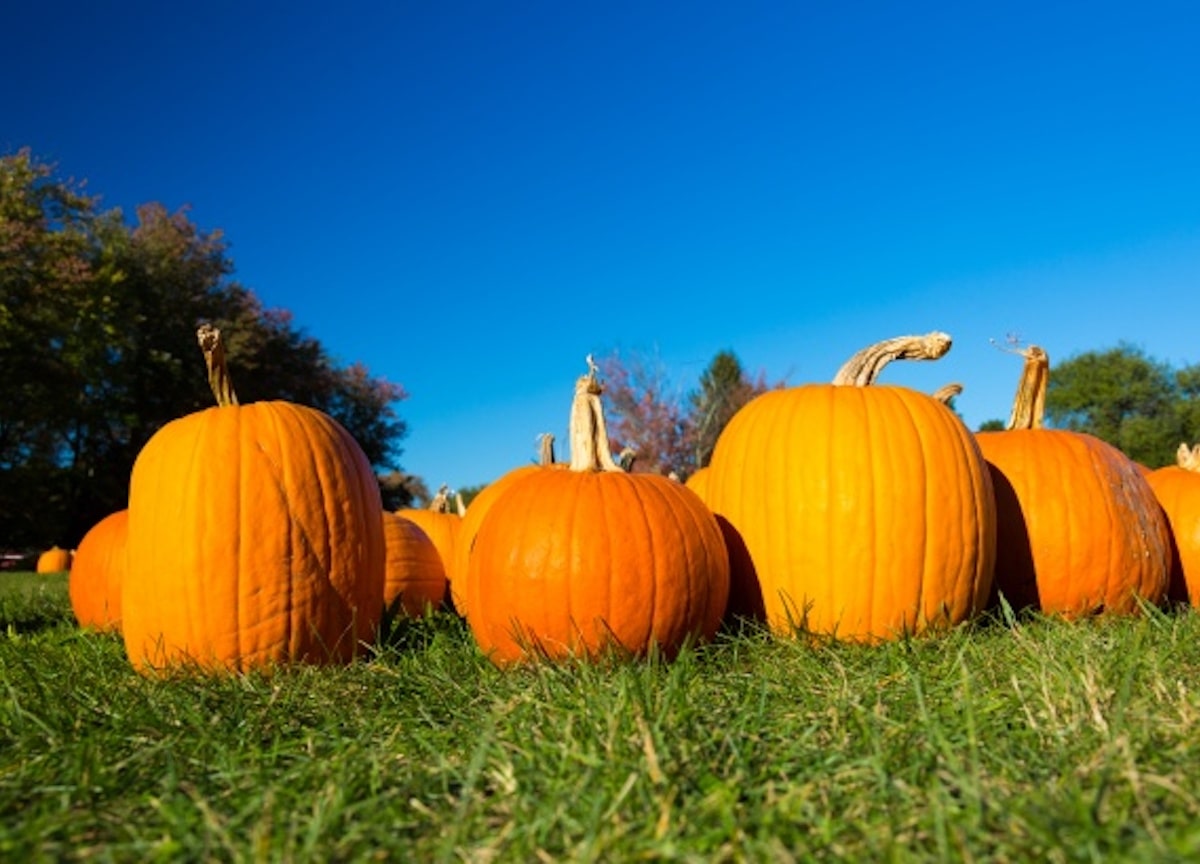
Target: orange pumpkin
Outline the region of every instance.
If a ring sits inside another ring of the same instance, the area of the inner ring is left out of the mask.
[[[420,616],[429,608],[438,608],[444,600],[447,590],[447,581],[442,560],[435,545],[424,531],[414,522],[393,513],[384,512],[383,517],[386,554],[384,589],[384,609],[390,609],[397,603],[405,615]]]
[[[989,473],[971,434],[951,410],[927,394],[904,387],[874,384],[878,372],[894,359],[936,359],[950,348],[950,337],[935,333],[891,339],[860,351],[843,366],[831,384],[812,384],[762,393],[736,413],[718,439],[710,465],[707,501],[717,514],[727,519],[744,543],[752,573],[734,574],[733,585],[756,586],[762,597],[730,598],[749,608],[760,601],[770,628],[785,635],[801,631],[869,642],[961,623],[983,608],[989,592],[995,553],[995,512]]]
[[[1099,612],[1130,613],[1138,610],[1138,598],[1156,604],[1164,598],[1170,573],[1170,529],[1149,483],[1133,461],[1114,447],[1086,433],[1043,428],[1044,403],[1050,363],[1044,350],[1031,346],[1020,352],[1026,361],[1007,430],[975,433],[992,472],[998,507],[998,551],[994,589],[1015,609],[1030,607],[1072,618]]]
[[[73,556],[70,550],[62,549],[56,545],[38,555],[36,566],[36,572],[40,574],[58,573],[71,570]]]
[[[694,491],[702,500],[706,500],[709,472],[709,467],[705,466],[690,475],[685,482],[686,486]]]
[[[128,656],[139,671],[186,663],[205,669],[243,670],[295,661],[329,663],[349,661],[376,633],[382,610],[385,551],[380,494],[376,478],[360,446],[342,426],[321,411],[281,400],[239,405],[228,378],[219,331],[206,325],[198,331],[218,405],[170,422],[151,437],[136,459],[130,482],[128,565],[122,593],[123,634]]]
[[[493,504],[510,484],[520,477],[542,467],[565,467],[565,463],[555,463],[554,436],[547,432],[539,437],[539,452],[538,463],[518,466],[486,486],[475,496],[462,519],[455,545],[453,565],[448,572],[452,605],[459,615],[466,617],[468,601],[464,590],[460,586],[464,584],[470,555],[480,526]]]
[[[119,630],[121,618],[121,593],[126,564],[126,548],[128,533],[128,509],[123,509],[108,515],[95,524],[83,537],[76,552],[69,579],[69,596],[73,612],[80,626],[98,630]]]
[[[569,470],[535,470],[512,480],[481,522],[469,560],[466,579],[467,619],[480,648],[499,665],[532,658],[594,657],[610,649],[640,656],[655,646],[669,657],[689,639],[710,639],[720,622],[728,594],[728,562],[721,532],[713,515],[693,491],[661,475],[625,473],[612,459],[602,414],[594,364],[579,380],[571,415],[571,459]]]
[[[418,525],[433,543],[443,564],[443,573],[448,579],[451,575],[456,547],[463,520],[462,514],[451,509],[449,488],[443,484],[426,508],[405,508],[395,511],[397,515]]]
[[[1177,464],[1145,472],[1146,477],[1168,520],[1172,537],[1172,564],[1167,597],[1174,601],[1188,602],[1200,608],[1200,445],[1190,449],[1185,443],[1180,445],[1177,454]]]

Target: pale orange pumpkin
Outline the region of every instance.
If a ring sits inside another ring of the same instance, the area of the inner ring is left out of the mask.
[[[376,478],[361,448],[349,433],[328,415],[300,404],[276,401],[239,405],[228,378],[219,332],[207,325],[198,332],[218,406],[172,421],[152,436],[136,459],[130,482],[128,564],[122,592],[122,628],[128,656],[139,671],[182,664],[203,668],[241,670],[290,662],[339,663],[353,659],[376,634],[382,610],[385,551],[380,494]]]
[[[709,472],[709,467],[705,466],[700,468],[689,476],[685,482],[686,486],[694,491],[702,500],[706,500]]]
[[[1071,618],[1099,612],[1130,613],[1138,611],[1140,600],[1158,604],[1167,592],[1171,560],[1170,529],[1149,482],[1133,461],[1110,444],[1083,432],[1043,428],[1044,401],[1049,375],[1049,361],[1045,351],[1034,345],[1021,351],[1024,367],[1007,430],[975,433],[992,474],[997,502],[998,533],[995,590],[1014,608],[1031,608]]]
[[[386,552],[384,591],[384,609],[398,607],[407,616],[420,616],[430,609],[437,609],[444,602],[448,585],[442,559],[435,545],[418,524],[394,513],[384,512],[383,517]]]
[[[1172,565],[1167,596],[1173,601],[1186,602],[1200,609],[1200,445],[1190,448],[1184,442],[1178,447],[1176,464],[1143,472],[1163,509],[1171,528],[1172,544]]]
[[[535,658],[594,657],[610,650],[637,656],[656,648],[670,657],[689,639],[710,639],[719,624],[728,595],[728,561],[717,519],[690,489],[661,475],[625,473],[613,460],[607,440],[594,365],[589,363],[589,373],[578,380],[571,415],[571,462],[568,470],[533,470],[514,479],[492,505],[479,528],[468,562],[465,591],[468,599],[467,619],[480,648],[498,665]]]
[[[103,631],[120,629],[122,585],[126,568],[126,549],[128,533],[128,509],[123,509],[110,514],[99,521],[85,534],[76,551],[69,578],[69,596],[73,612],[80,626]]]
[[[710,464],[706,501],[718,515],[727,519],[745,545],[750,573],[735,570],[730,604],[754,608],[759,596],[738,597],[738,590],[757,589],[769,625],[779,633],[803,632],[869,642],[959,624],[983,609],[990,588],[995,551],[995,509],[989,474],[973,437],[956,415],[933,397],[905,387],[874,384],[878,372],[893,359],[936,359],[950,348],[949,336],[937,333],[887,340],[855,354],[830,384],[812,384],[762,393],[736,413],[718,439]]]
[[[463,521],[463,514],[456,509],[451,509],[449,486],[442,485],[426,508],[405,508],[395,511],[395,514],[418,525],[433,543],[443,564],[443,573],[447,578],[451,578],[458,537]],[[456,501],[461,504],[461,498],[456,496]]]

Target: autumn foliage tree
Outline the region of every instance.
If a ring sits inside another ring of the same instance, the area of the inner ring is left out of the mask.
[[[735,412],[755,396],[770,389],[763,374],[751,379],[733,351],[724,350],[717,353],[701,374],[697,388],[685,392],[674,386],[665,367],[658,359],[636,352],[625,355],[613,352],[596,360],[602,381],[611,443],[619,450],[630,447],[636,454],[633,470],[676,475],[683,480],[708,463],[718,436]]]
[[[296,328],[286,311],[265,309],[254,294],[231,278],[233,267],[220,231],[202,232],[183,210],[172,213],[154,202],[138,207],[131,225],[119,209],[102,210],[80,183],[60,177],[55,169],[25,150],[0,158],[0,545],[11,548],[74,544],[97,519],[126,505],[128,475],[135,457],[151,434],[171,419],[212,404],[194,335],[197,324],[208,320],[224,330],[242,401],[282,397],[328,411],[355,436],[378,471],[395,470],[406,428],[393,406],[406,395],[399,385],[371,376],[363,366],[337,364],[317,341]]]

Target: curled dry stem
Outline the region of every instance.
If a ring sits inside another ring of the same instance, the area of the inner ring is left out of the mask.
[[[884,367],[892,361],[904,359],[931,360],[940,358],[950,349],[952,342],[950,335],[936,331],[922,336],[900,336],[877,343],[861,350],[854,355],[843,365],[831,382],[836,385],[867,386],[873,384]]]
[[[597,376],[597,367],[590,353],[586,358],[588,373],[577,379],[569,422],[570,448],[570,469],[574,471],[621,471],[612,456],[603,410],[600,398],[603,388]]]

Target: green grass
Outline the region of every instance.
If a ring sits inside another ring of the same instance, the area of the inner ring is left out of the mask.
[[[129,669],[119,638],[82,632],[72,625],[64,585],[4,574],[0,576],[0,860],[458,861],[805,860],[1155,861],[1200,857],[1200,617],[1186,610],[1074,625],[1034,618],[1011,627],[992,621],[934,638],[877,646],[813,645],[754,632],[730,635],[670,662],[587,664],[499,671],[478,655],[463,624],[446,614],[401,625],[374,659],[341,669],[296,668],[271,676],[142,678]]]

